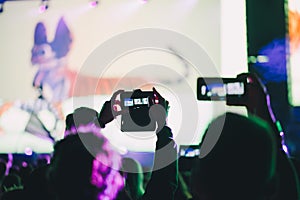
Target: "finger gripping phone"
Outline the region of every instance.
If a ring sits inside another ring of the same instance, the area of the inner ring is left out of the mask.
[[[121,131],[126,132],[150,131],[154,131],[156,127],[156,123],[151,121],[149,114],[150,107],[154,104],[154,96],[153,91],[147,91],[135,90],[133,91],[126,91],[120,94],[121,105],[121,109],[124,110],[128,110],[128,112],[124,112],[121,116]]]
[[[201,77],[197,79],[197,99],[203,101],[201,100],[208,101],[226,101],[230,100],[231,101],[240,100],[244,98],[246,94],[246,82],[244,81],[239,80],[235,78],[225,78],[209,77],[203,78],[205,77]]]

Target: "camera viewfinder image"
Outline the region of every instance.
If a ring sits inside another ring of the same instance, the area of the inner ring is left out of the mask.
[[[129,107],[136,106],[145,105],[149,106],[149,101],[148,97],[143,97],[145,98],[125,98],[124,101],[124,105],[125,107]]]
[[[135,105],[133,103],[133,99],[129,98],[125,98],[124,101],[124,106],[127,107]]]
[[[214,96],[221,97],[226,96],[226,92],[225,88],[223,84],[215,83],[217,84],[210,84],[206,86],[207,85],[202,85],[201,89],[201,93],[204,97],[206,95],[208,97],[216,97]]]
[[[227,94],[230,95],[240,95],[244,94],[244,84],[241,82],[234,82],[232,83],[227,83],[226,88]]]

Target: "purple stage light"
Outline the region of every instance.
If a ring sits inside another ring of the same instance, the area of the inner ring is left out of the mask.
[[[22,167],[27,167],[28,166],[27,162],[23,161],[22,163]]]
[[[99,2],[97,1],[90,1],[89,5],[90,3],[90,7],[94,8],[97,7]]]
[[[43,5],[45,4],[41,5],[39,8],[39,12],[41,13],[43,13],[48,9],[48,5]]]
[[[288,147],[286,145],[282,145],[282,148],[284,152],[288,155],[289,155]]]

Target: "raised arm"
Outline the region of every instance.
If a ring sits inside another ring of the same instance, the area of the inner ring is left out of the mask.
[[[276,135],[277,135],[278,143],[281,149],[282,141],[282,137],[281,130],[278,129],[276,119],[271,107],[270,101],[270,97],[268,93],[266,88],[259,78],[254,74],[252,73],[242,73],[237,76],[237,79],[241,81],[246,83],[245,87],[246,93],[245,97],[241,98],[236,101],[227,101],[227,105],[232,105],[245,106],[247,109],[248,115],[253,115],[262,119],[268,123],[271,127]]]
[[[282,130],[278,128],[276,119],[273,113],[270,103],[270,98],[266,88],[255,74],[248,73],[244,73],[237,76],[237,78],[241,80],[246,82],[246,97],[237,102],[227,102],[228,105],[239,105],[246,106],[248,114],[254,115],[264,120],[270,125],[277,137],[278,150],[277,157],[277,164],[276,166],[278,182],[277,197],[274,199],[286,199],[295,200],[300,198],[299,183],[295,169],[292,163],[288,157],[288,153],[284,151],[285,149],[283,134]]]
[[[166,120],[168,112],[169,106],[169,102],[167,101],[153,88],[154,97],[153,104],[150,108],[149,113],[151,120],[155,120],[157,126],[156,133],[157,139],[156,143],[154,164],[150,180],[147,185],[142,200],[173,200],[178,183],[178,170],[177,151],[177,147],[173,139],[173,135],[171,130],[166,124]],[[115,92],[110,100],[105,102],[100,112],[99,117],[99,122],[101,127],[104,128],[106,124],[112,121],[116,116],[121,114],[126,111],[119,110],[115,107],[118,107],[120,103],[115,97],[122,92],[124,92],[121,90]]]
[[[156,130],[157,139],[155,153],[155,158],[151,178],[147,185],[145,192],[141,200],[157,200],[173,200],[178,184],[178,168],[177,151],[177,147],[173,139],[173,135],[170,128],[166,126],[166,119],[168,112],[169,107],[169,103],[153,88],[156,104],[150,108],[150,115],[151,119],[157,121],[157,132]]]

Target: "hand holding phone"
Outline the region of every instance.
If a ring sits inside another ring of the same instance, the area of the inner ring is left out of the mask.
[[[128,112],[123,112],[121,119],[121,131],[125,132],[142,131],[155,131],[153,130],[159,131],[165,125],[166,121],[166,117],[168,112],[169,106],[169,102],[164,99],[158,92],[154,87],[152,91],[141,91],[140,89],[132,91],[125,91],[120,94],[121,104],[121,109]]]
[[[117,90],[112,96],[110,100],[105,102],[101,109],[101,110],[99,114],[98,120],[100,124],[101,127],[104,128],[106,124],[110,122],[117,116],[123,113],[123,111],[122,110],[118,110],[118,108],[120,105],[120,103],[116,98],[118,95],[124,92],[124,90]]]
[[[237,80],[238,79],[247,83],[246,87],[247,93],[247,94],[246,98],[241,101],[231,102],[227,102],[227,105],[236,105],[245,106],[247,109],[248,113],[259,117],[269,122],[274,123],[275,123],[276,120],[271,107],[270,103],[270,99],[269,95],[265,86],[257,76],[256,74],[250,73],[242,73],[237,76]]]
[[[154,131],[156,126],[155,122],[150,120],[149,111],[150,107],[154,104],[154,95],[153,91],[141,91],[139,88],[138,90],[121,92],[120,96],[121,104],[121,109],[128,112],[123,113],[121,117],[121,131],[125,132],[144,131]]]

